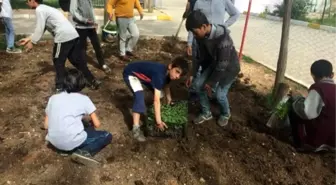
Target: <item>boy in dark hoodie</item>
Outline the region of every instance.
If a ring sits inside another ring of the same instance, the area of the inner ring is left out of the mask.
[[[208,96],[212,96],[213,92],[220,107],[220,115],[217,121],[218,126],[227,127],[229,123],[230,114],[229,103],[227,98],[227,94],[231,85],[234,81],[240,70],[240,66],[234,44],[228,32],[227,28],[223,25],[210,24],[205,15],[200,10],[196,10],[189,15],[186,21],[186,30],[193,32],[199,47],[197,53],[195,62],[193,61],[192,73],[186,83],[188,88],[201,65],[202,69],[200,77],[194,79],[195,88],[200,98],[200,103],[202,108],[202,112],[194,121],[195,124],[200,124],[208,120],[212,119],[212,114],[210,108],[209,100]]]

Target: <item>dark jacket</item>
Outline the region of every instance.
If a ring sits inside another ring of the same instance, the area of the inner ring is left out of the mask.
[[[312,85],[308,90],[315,90],[320,95],[324,105],[320,114],[316,119],[310,120],[305,124],[305,133],[306,131],[305,141],[306,143],[315,147],[320,147],[323,143],[336,148],[336,116],[335,112],[336,108],[336,84],[319,82]]]
[[[220,86],[225,85],[233,81],[240,71],[240,66],[238,58],[237,53],[232,40],[226,27],[222,25],[212,25],[212,29],[211,33],[208,38],[201,40],[197,40],[198,48],[197,54],[193,66],[193,76],[195,76],[200,66],[202,66],[202,71],[205,71],[204,67],[209,68],[212,70],[211,74],[208,78],[205,83],[211,86],[215,85],[218,81]],[[208,65],[205,64],[209,61]]]

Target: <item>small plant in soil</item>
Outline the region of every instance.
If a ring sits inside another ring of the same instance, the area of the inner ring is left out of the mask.
[[[275,111],[276,115],[282,120],[284,120],[288,113],[290,104],[288,100],[287,102],[285,102],[281,103],[276,106]]]
[[[174,102],[176,103],[170,105],[166,104],[161,106],[161,118],[163,122],[165,122],[168,127],[169,128],[162,132],[157,129],[156,126],[155,118],[154,109],[153,105],[149,107],[147,114],[146,125],[147,135],[151,136],[164,137],[183,137],[186,127],[188,120],[187,115],[188,117],[188,102],[186,101],[181,101],[177,102]]]

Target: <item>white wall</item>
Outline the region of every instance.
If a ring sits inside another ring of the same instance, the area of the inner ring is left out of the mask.
[[[256,13],[260,13],[264,12],[265,8],[268,7],[270,11],[273,11],[274,9],[274,5],[279,4],[280,4],[284,1],[282,0],[252,0],[252,3],[251,12]],[[248,10],[248,5],[250,0],[235,0],[235,5],[241,13]],[[313,0],[312,3],[315,4],[316,12],[322,13],[321,12],[323,11],[324,5],[325,0]],[[327,0],[327,8],[328,8],[330,4],[330,0]],[[334,0],[333,0],[334,2],[336,1]]]
[[[282,0],[252,0],[251,12],[256,13],[260,13],[264,12],[265,8],[268,7],[272,12],[274,8],[274,5],[279,4],[280,4],[284,1]],[[248,5],[250,0],[235,0],[235,5],[241,13],[248,10]]]

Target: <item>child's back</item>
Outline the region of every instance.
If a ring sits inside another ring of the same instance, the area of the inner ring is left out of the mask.
[[[163,64],[158,63],[149,61],[138,61],[140,62],[136,62],[132,63],[125,67],[123,74],[124,78],[126,78],[129,76],[133,76],[138,78],[142,84],[143,84],[149,87],[155,88],[159,90],[161,90],[164,86],[164,85],[170,81],[167,75],[167,66]],[[132,86],[132,82],[130,85]]]
[[[87,134],[84,130],[82,119],[85,114],[90,114],[96,110],[96,108],[90,99],[86,96],[79,93],[70,93],[62,92],[62,93],[54,95],[50,98],[46,109],[46,113],[48,117],[48,134],[46,137],[46,139],[59,149],[67,151],[76,148],[86,140]]]
[[[78,34],[77,32],[71,23],[58,9],[42,4],[36,8],[36,10],[37,24],[36,29],[40,31],[35,34],[37,35],[33,34],[33,41],[37,42],[43,34],[45,28],[50,32],[52,33],[55,38],[54,39],[55,42],[58,43],[66,42],[76,38],[80,36]]]
[[[311,127],[306,127],[307,136],[307,142],[313,145],[318,146],[323,145],[321,144],[326,144],[330,146],[335,146],[335,113],[336,91],[336,85],[332,79],[325,79],[313,84],[310,88],[310,92],[313,90],[317,92],[319,96],[321,101],[317,107],[321,107],[320,113],[316,118],[312,120],[312,124]]]

